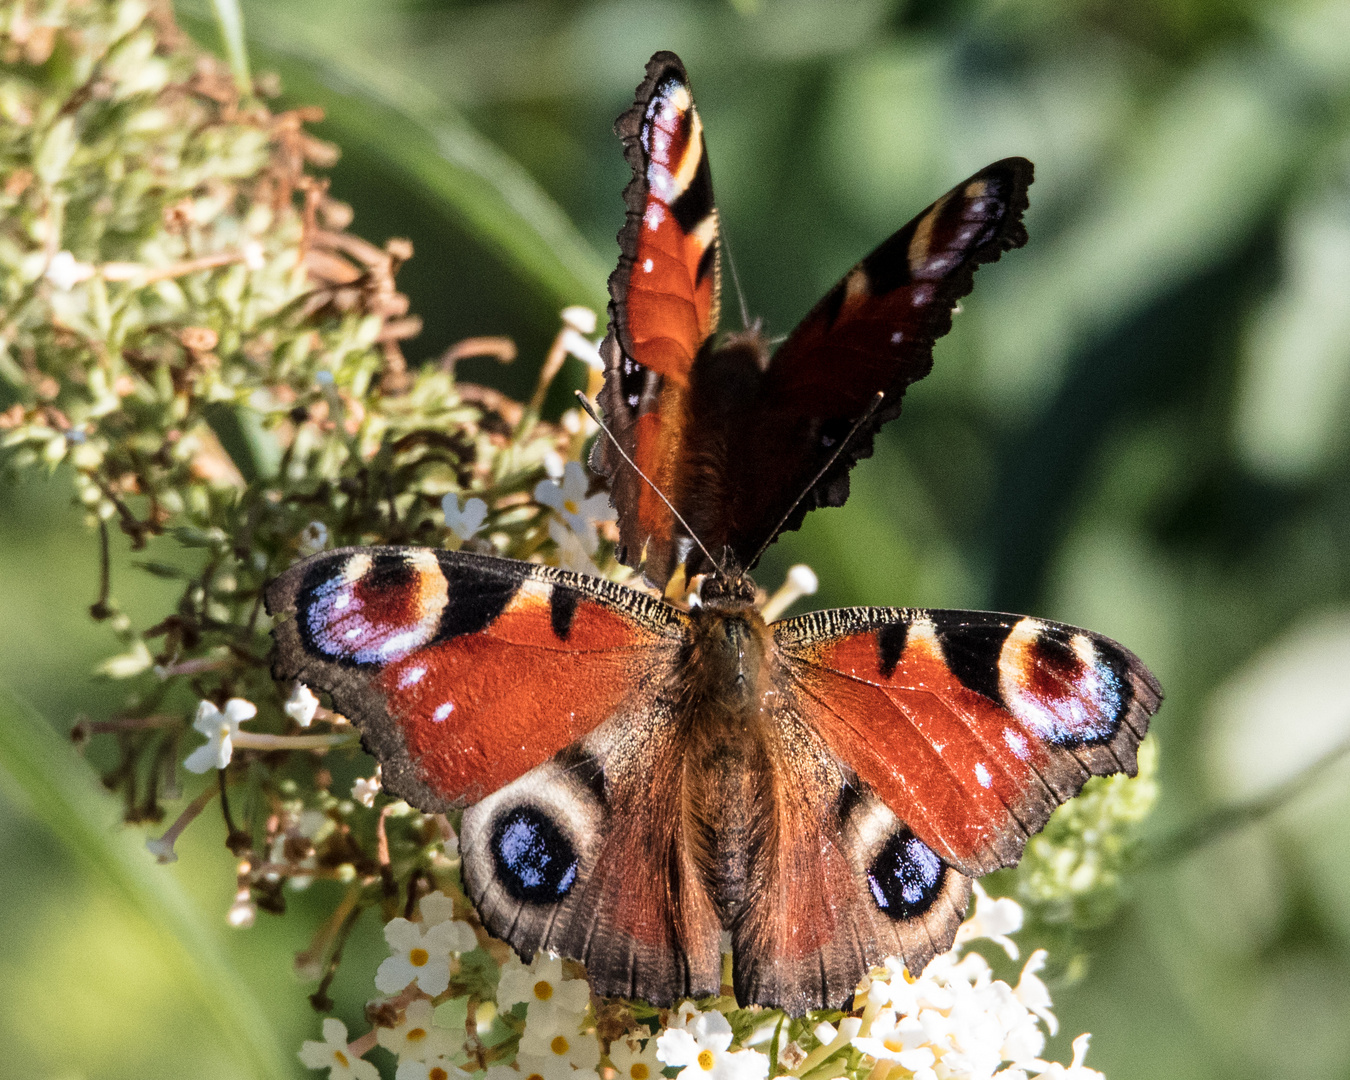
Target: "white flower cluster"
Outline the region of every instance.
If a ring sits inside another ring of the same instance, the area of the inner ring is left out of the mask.
[[[513,1066],[494,1066],[488,1069],[483,1080],[521,1080],[527,1078],[545,1080],[599,1080],[600,1046],[594,1033],[584,1031],[590,1000],[589,987],[584,980],[566,978],[561,959],[545,954],[538,954],[528,966],[520,963],[513,954],[503,968],[498,990],[497,1006],[503,1012],[522,1002],[527,1004],[525,1029],[521,1036],[518,1055]]]
[[[997,942],[1016,960],[1018,948],[1006,935],[1020,928],[1023,914],[1015,901],[991,898],[976,884],[976,913],[959,929],[956,948],[935,958],[917,980],[910,977],[897,959],[887,960],[885,975],[870,980],[857,1033],[849,1041],[877,1066],[891,1061],[918,1080],[980,1079],[1025,1080],[1030,1076],[1048,1076],[1070,1080],[1098,1080],[1101,1074],[1082,1065],[1088,1035],[1075,1040],[1073,1063],[1068,1067],[1040,1059],[1046,1037],[1041,1025],[1052,1035],[1059,1029],[1048,990],[1037,974],[1045,965],[1046,951],[1038,949],[1025,963],[1016,988],[994,978],[990,966],[979,953],[960,954],[961,944],[981,937]],[[887,1070],[872,1069],[871,1080],[884,1080]]]
[[[764,1012],[738,1046],[731,1021],[721,1011],[701,1011],[688,1001],[670,1015],[663,1030],[612,1041],[606,1050],[597,1036],[588,983],[565,976],[562,960],[543,953],[526,966],[512,955],[502,969],[495,1006],[503,1015],[521,1002],[527,1006],[514,1062],[490,1065],[477,1080],[600,1080],[602,1067],[613,1080],[655,1080],[663,1070],[677,1070],[674,1080],[767,1080],[774,1061],[779,1075],[882,1080],[1102,1080],[1102,1074],[1084,1065],[1089,1035],[1076,1038],[1069,1066],[1041,1059],[1047,1035],[1058,1032],[1050,995],[1039,975],[1047,954],[1039,949],[1028,958],[1015,987],[995,978],[988,962],[976,952],[961,954],[965,944],[976,939],[994,940],[1016,960],[1018,948],[1008,935],[1021,928],[1022,910],[1013,900],[990,898],[977,884],[975,913],[959,929],[956,948],[936,958],[914,979],[895,958],[863,982],[855,1002],[861,1011],[834,1024],[821,1023],[789,1042],[789,1023],[777,1012]],[[345,1029],[334,1019],[324,1022],[325,1042],[306,1042],[299,1056],[307,1066],[330,1069],[330,1080],[373,1080],[374,1070],[357,1053],[377,1043],[399,1056],[397,1080],[472,1080],[462,1038],[434,1024],[434,1004],[424,996],[412,996],[400,1022],[348,1046]],[[441,996],[448,988],[451,956],[475,946],[476,940],[467,923],[454,920],[450,898],[436,892],[422,899],[420,924],[395,918],[385,930],[393,955],[380,966],[375,985],[386,994]]]

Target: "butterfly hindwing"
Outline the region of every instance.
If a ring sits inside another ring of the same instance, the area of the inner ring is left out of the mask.
[[[683,753],[673,685],[633,701],[614,718],[546,763],[465,812],[460,830],[465,887],[487,928],[527,957],[542,949],[583,961],[592,990],[599,995],[631,997],[669,1006],[682,997],[716,994],[721,984],[720,923],[693,855],[685,799]]]
[[[773,629],[804,714],[830,747],[915,834],[946,863],[972,876],[1017,863],[1029,835],[1041,829],[1056,806],[1078,793],[1089,776],[1136,772],[1136,748],[1161,700],[1159,685],[1138,658],[1117,643],[1088,631],[1034,619],[990,613],[877,608],[818,612],[776,624]]]
[[[965,913],[970,894],[970,879],[935,857],[832,751],[807,718],[787,679],[777,692],[764,769],[772,784],[760,827],[749,850],[748,880],[754,883],[731,921],[736,999],[781,1007],[793,1015],[820,1008],[847,1008],[860,978],[891,955],[903,958],[910,971],[919,972],[936,953],[948,947]]]
[[[425,811],[442,810],[475,801],[535,767],[603,722],[663,675],[679,645],[681,615],[673,608],[610,582],[532,564],[467,553],[408,548],[343,548],[301,561],[269,585],[268,611],[296,615],[275,627],[274,675],[328,690],[336,710],[356,722],[369,749],[383,764],[385,786]]]

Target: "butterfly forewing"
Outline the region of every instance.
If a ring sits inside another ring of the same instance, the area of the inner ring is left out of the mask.
[[[1028,618],[977,612],[876,608],[817,612],[773,626],[801,711],[838,757],[946,863],[974,876],[1017,863],[1029,835],[1041,829],[1055,807],[1075,795],[1090,776],[1136,771],[1136,749],[1162,697],[1157,682],[1136,656],[1113,641],[1084,630]]]
[[[610,333],[602,348],[608,374],[600,400],[609,424],[628,454],[662,491],[674,491],[687,456],[689,381],[698,356],[717,329],[720,286],[718,222],[700,119],[683,65],[673,53],[653,55],[633,106],[615,124],[634,174],[624,193],[628,216],[619,235],[620,261],[610,278]],[[611,496],[620,514],[621,546],[628,562],[641,563],[645,554],[653,567],[668,567],[678,535],[675,521],[665,503],[624,462],[604,438],[596,444],[592,465],[611,480]]]
[[[268,586],[268,612],[296,615],[275,628],[274,674],[280,679],[297,679],[330,692],[335,709],[357,724],[369,749],[383,762],[385,786],[424,810],[442,810],[478,800],[545,760],[610,717],[660,673],[679,643],[681,614],[672,607],[606,581],[521,562],[459,552],[374,547],[340,549],[300,561]]]

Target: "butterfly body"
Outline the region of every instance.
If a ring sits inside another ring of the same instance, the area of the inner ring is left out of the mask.
[[[526,957],[545,949],[585,962],[593,991],[665,1004],[721,990],[723,933],[730,937],[735,995],[742,1004],[778,1005],[793,1013],[846,1005],[867,968],[899,955],[914,974],[953,941],[976,876],[1017,862],[1029,837],[1092,776],[1135,771],[1137,747],[1162,696],[1156,680],[1129,650],[1090,631],[1011,614],[895,608],[842,608],[766,624],[746,571],[781,528],[795,528],[809,508],[843,503],[851,465],[868,454],[877,425],[897,415],[904,388],[923,375],[976,266],[1021,243],[1030,163],[1014,158],[989,166],[950,191],[855,266],[775,351],[758,325],[718,335],[718,224],[699,117],[679,58],[659,52],[618,128],[634,173],[612,295],[603,404],[614,442],[597,441],[592,467],[609,478],[621,536],[617,554],[668,596],[699,583],[690,607],[592,576],[466,552],[391,547],[336,549],[297,563],[268,586],[267,611],[278,615],[274,675],[325,689],[384,767],[385,788],[427,812],[464,808],[460,831],[463,883],[485,926]]]

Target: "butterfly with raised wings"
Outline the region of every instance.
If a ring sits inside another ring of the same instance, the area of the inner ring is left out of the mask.
[[[699,587],[688,607],[619,584],[554,568],[459,551],[382,547],[336,549],[299,562],[268,586],[268,611],[292,616],[276,625],[275,675],[325,689],[383,766],[385,788],[429,813],[464,807],[460,837],[464,886],[486,927],[526,957],[544,949],[584,962],[595,993],[665,1003],[719,992],[723,932],[730,936],[736,998],[789,1011],[845,1006],[868,968],[895,954],[915,973],[952,942],[977,876],[1017,862],[1029,837],[1093,775],[1136,772],[1136,750],[1162,697],[1157,681],[1133,654],[1107,637],[1035,618],[969,611],[863,608],[822,611],[766,625],[747,571],[778,531],[798,527],[809,508],[844,503],[850,466],[870,453],[875,429],[898,413],[904,388],[930,371],[933,342],[950,328],[952,307],[972,288],[974,267],[1022,244],[1031,163],[1014,157],[965,179],[855,266],[774,352],[759,327],[718,335],[719,234],[701,123],[681,60],[666,51],[652,57],[633,106],[616,124],[633,171],[612,296],[602,406],[615,442],[598,441],[591,464],[609,480],[621,537],[617,554],[660,590],[688,580]]]

